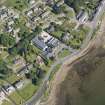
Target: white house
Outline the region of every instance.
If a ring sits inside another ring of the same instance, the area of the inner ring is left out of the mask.
[[[12,85],[8,84],[9,85],[3,86],[3,88],[6,94],[10,94],[15,91],[15,89]]]
[[[35,0],[29,0],[29,4],[32,5],[35,3]]]
[[[6,95],[5,94],[2,90],[1,88],[0,93],[0,105],[4,102],[2,101],[6,99]]]
[[[44,31],[39,35],[40,39],[41,37],[44,42],[45,43],[52,39],[52,38],[53,37],[46,32]]]
[[[23,87],[24,83],[24,81],[23,81],[19,80],[21,81],[16,81],[14,84],[14,85],[17,89],[21,89]]]

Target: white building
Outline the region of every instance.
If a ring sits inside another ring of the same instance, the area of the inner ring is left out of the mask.
[[[40,39],[41,37],[44,42],[45,43],[49,41],[49,40],[53,37],[46,32],[44,31],[39,35]]]
[[[35,0],[29,0],[29,4],[31,5],[35,4]]]
[[[18,81],[14,84],[17,89],[21,89],[23,86],[24,85],[24,81],[20,81],[22,80]]]
[[[3,87],[3,88],[6,94],[10,94],[15,91],[15,88],[11,85],[9,84]]]
[[[6,99],[6,95],[5,94],[1,89],[0,92],[0,105],[4,102],[2,101]]]

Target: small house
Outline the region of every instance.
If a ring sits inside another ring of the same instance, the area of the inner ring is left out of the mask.
[[[15,88],[10,84],[6,84],[8,85],[4,85],[3,88],[6,94],[9,94],[15,91]]]
[[[20,80],[18,82],[17,80],[14,84],[13,82],[13,86],[17,89],[21,89],[23,87],[24,83],[24,81]]]

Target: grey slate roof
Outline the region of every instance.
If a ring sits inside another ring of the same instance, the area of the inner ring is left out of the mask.
[[[36,46],[42,50],[45,50],[43,49],[47,48],[47,46],[44,42],[44,41],[39,38],[39,36],[36,36],[32,41]]]

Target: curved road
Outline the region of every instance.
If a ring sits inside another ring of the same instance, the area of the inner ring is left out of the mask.
[[[97,26],[99,21],[100,21],[100,19],[103,14],[105,10],[105,0],[103,0],[101,4],[98,9],[98,11],[95,15],[93,21],[89,24],[91,25],[91,29],[84,42],[81,48],[81,50],[75,51],[70,55],[62,59],[57,60],[51,67],[48,73],[44,79],[42,84],[39,89],[32,98],[27,101],[24,105],[35,105],[35,103],[39,100],[46,90],[47,86],[47,83],[49,80],[50,75],[54,69],[58,64],[61,64],[65,62],[66,61],[71,59],[72,61],[72,59],[82,55],[82,57],[85,53],[87,49],[85,48],[88,44],[91,39],[92,36],[94,31],[95,30]]]

